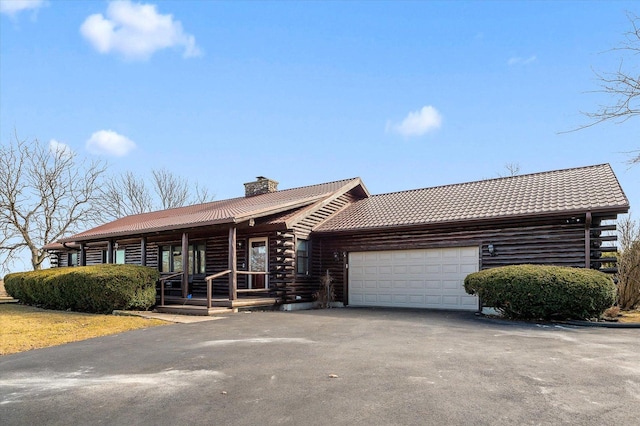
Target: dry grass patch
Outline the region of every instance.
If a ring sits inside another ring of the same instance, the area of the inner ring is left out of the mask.
[[[128,316],[101,315],[72,312],[47,310],[16,304],[0,304],[0,355],[5,355],[40,348],[48,347],[131,330],[169,324],[165,321]]]
[[[634,310],[632,311],[622,311],[621,313],[621,317],[618,318],[619,322],[624,323],[640,323],[640,310]]]

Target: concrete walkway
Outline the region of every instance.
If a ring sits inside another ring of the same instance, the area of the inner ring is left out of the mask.
[[[217,320],[226,318],[226,316],[219,316],[221,315],[213,316],[187,315],[173,314],[160,313],[148,311],[133,311],[117,310],[113,311],[113,315],[126,316],[137,316],[150,319],[157,319],[169,322],[180,323],[193,323]]]

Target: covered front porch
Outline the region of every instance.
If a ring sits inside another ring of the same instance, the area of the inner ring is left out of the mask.
[[[227,255],[226,269],[205,276],[192,274],[195,270],[189,262],[198,262],[197,257],[190,248],[190,241],[188,232],[183,232],[181,242],[182,252],[190,255],[181,257],[182,268],[180,272],[162,274],[157,287],[157,311],[198,315],[209,315],[220,313],[220,309],[233,310],[254,307],[271,307],[285,300],[283,279],[287,274],[282,269],[291,269],[293,263],[293,259],[283,262],[283,257],[275,256],[269,254],[283,254],[286,248],[287,253],[292,254],[293,236],[282,232],[273,233],[271,239],[267,236],[259,237],[248,237],[237,241],[237,226],[230,226],[228,230],[227,248],[220,247],[213,253],[207,253],[207,271],[212,271],[210,258],[215,255],[217,268],[222,265],[220,257]],[[238,250],[243,257],[238,260]],[[239,277],[242,283],[239,287]]]

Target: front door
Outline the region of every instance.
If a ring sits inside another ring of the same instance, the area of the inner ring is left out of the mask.
[[[254,272],[268,272],[268,237],[262,237],[260,238],[255,238],[249,239],[249,271]],[[266,288],[268,287],[268,279],[266,275],[254,275],[252,273],[249,277],[249,288],[255,289]]]

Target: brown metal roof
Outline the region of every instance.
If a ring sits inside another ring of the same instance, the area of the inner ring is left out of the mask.
[[[515,217],[521,217],[562,213],[576,213],[590,211],[626,212],[629,207],[629,202],[609,164],[598,165],[465,183],[377,195],[356,202],[325,222],[317,228],[315,232],[334,232],[372,228],[405,226]]]
[[[208,203],[128,216],[61,240],[61,242],[70,241],[84,241],[147,233],[168,230],[181,229],[225,223],[235,223],[247,220],[271,215],[308,205],[328,197],[338,191],[351,189],[355,185],[362,184],[359,178],[348,179],[315,185],[273,192],[267,194],[216,201]]]

